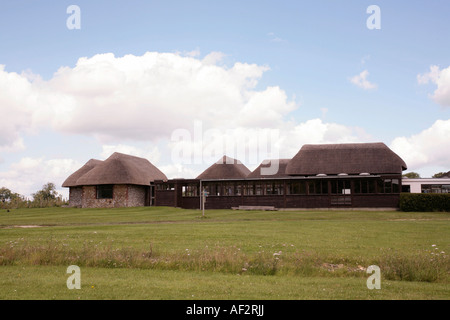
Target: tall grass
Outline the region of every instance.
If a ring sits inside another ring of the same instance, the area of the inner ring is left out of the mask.
[[[159,251],[150,243],[146,249],[140,249],[133,247],[114,247],[111,242],[103,244],[86,241],[76,248],[69,245],[63,241],[51,239],[45,243],[37,245],[32,245],[21,239],[15,241],[11,241],[0,247],[0,265],[77,265],[81,267],[126,268],[192,271],[210,271],[224,273],[262,275],[290,274],[296,276],[338,276],[367,277],[365,266],[374,264],[380,266],[383,279],[392,280],[433,282],[444,282],[449,281],[450,268],[450,260],[448,255],[444,253],[431,251],[422,251],[415,255],[406,256],[395,252],[384,253],[376,257],[369,259],[356,258],[352,259],[335,255],[319,255],[315,252],[301,251],[286,253],[279,251],[261,251],[254,253],[247,253],[235,246],[216,246],[193,250],[188,249],[171,253]]]
[[[48,199],[38,198],[31,200],[27,199],[23,197],[17,197],[7,201],[0,201],[0,209],[4,209],[8,210],[13,209],[36,208],[60,207],[68,205],[68,200],[60,196],[53,199]]]

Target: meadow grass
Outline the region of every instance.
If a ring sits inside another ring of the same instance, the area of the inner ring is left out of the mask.
[[[132,284],[141,278],[141,293],[126,294],[128,286],[123,282],[115,283],[110,277],[111,285],[124,287],[121,294],[108,291],[85,294],[82,298],[147,299],[146,286],[152,287],[156,278],[169,276],[170,287],[153,298],[184,299],[189,297],[180,294],[183,285],[188,286],[196,298],[202,298],[201,292],[209,292],[205,297],[249,299],[331,299],[341,289],[340,299],[374,299],[383,298],[410,299],[449,298],[450,213],[427,213],[335,211],[280,211],[276,212],[217,210],[207,211],[206,218],[201,218],[201,211],[156,207],[150,208],[100,209],[50,208],[44,209],[22,209],[0,212],[0,272],[2,276],[2,299],[18,299],[13,290],[23,291],[19,279],[8,275],[29,269],[26,277],[31,285],[51,270],[59,269],[57,279],[45,281],[55,281],[67,292],[65,268],[70,265],[78,265],[83,271],[84,282],[87,274],[95,274],[106,283],[100,274],[114,273]],[[379,265],[385,289],[389,287],[389,293],[370,293],[365,284],[368,275],[364,270],[370,265]],[[233,282],[243,278],[253,280],[261,286],[238,290],[220,290],[239,286]],[[53,289],[47,292],[40,290],[33,295],[51,300],[52,296],[72,298],[73,293],[59,293]],[[208,291],[207,278],[225,284],[214,294]],[[271,286],[274,282],[283,285],[281,292]],[[405,291],[415,286],[414,293]],[[195,281],[196,277],[203,277],[202,282]],[[31,225],[40,227],[24,228]]]

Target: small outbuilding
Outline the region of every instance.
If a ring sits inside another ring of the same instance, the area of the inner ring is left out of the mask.
[[[146,159],[117,152],[104,161],[93,159],[89,160],[86,164],[67,178],[62,186],[69,188],[69,205],[75,207],[89,208],[106,207],[126,207],[147,206],[152,205],[154,197],[154,189],[151,184],[156,180],[167,180],[167,176]]]

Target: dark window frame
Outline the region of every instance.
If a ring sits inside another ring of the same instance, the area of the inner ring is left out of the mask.
[[[96,199],[113,199],[114,197],[114,185],[100,185],[96,186]]]

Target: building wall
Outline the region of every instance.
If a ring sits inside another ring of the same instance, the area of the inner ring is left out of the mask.
[[[97,190],[96,186],[82,186],[81,207],[84,208],[108,208],[131,207],[144,206],[146,199],[146,190],[147,190],[145,186],[125,185],[114,185],[113,190],[113,199],[97,199]]]
[[[69,206],[74,207],[81,207],[82,205],[82,198],[83,188],[81,187],[70,187],[69,192]]]
[[[176,207],[176,191],[174,190],[156,190],[155,195],[155,205],[158,206],[163,206]]]
[[[402,185],[401,175],[386,175],[381,177],[374,177],[370,179],[358,177],[342,178],[281,179],[276,182],[283,190],[278,194],[266,194],[265,190],[263,194],[245,194],[245,186],[249,181],[232,180],[228,181],[220,180],[212,184],[218,184],[222,183],[240,185],[238,194],[230,195],[216,195],[214,190],[206,197],[205,209],[227,209],[241,205],[250,206],[272,206],[279,208],[398,208],[400,192]],[[166,182],[174,185],[174,190],[168,191],[164,185],[157,185],[156,194],[156,205],[167,206],[174,206],[189,209],[200,209],[200,198],[192,187],[201,182],[197,180],[181,180]],[[293,189],[287,188],[291,183],[308,182],[302,192],[298,190],[291,194]],[[257,185],[276,185],[270,181],[255,180]],[[266,192],[281,191],[273,187]],[[204,183],[205,190],[208,185]],[[346,189],[350,193],[345,193]]]
[[[402,182],[404,186],[409,186],[410,188],[410,193],[422,193],[422,185],[450,185],[450,178],[404,178]]]
[[[130,207],[134,207],[145,206],[146,204],[146,192],[149,192],[148,191],[147,187],[143,186],[129,185],[128,188],[128,198],[126,206]]]
[[[205,204],[205,209],[228,209],[242,205],[249,206],[273,206],[277,208],[338,208],[342,207],[355,208],[397,208],[399,205],[399,194],[386,194],[358,195],[353,194],[340,196],[332,195],[274,195],[258,196],[207,196]],[[200,197],[183,197],[181,207],[188,209],[200,209]]]

